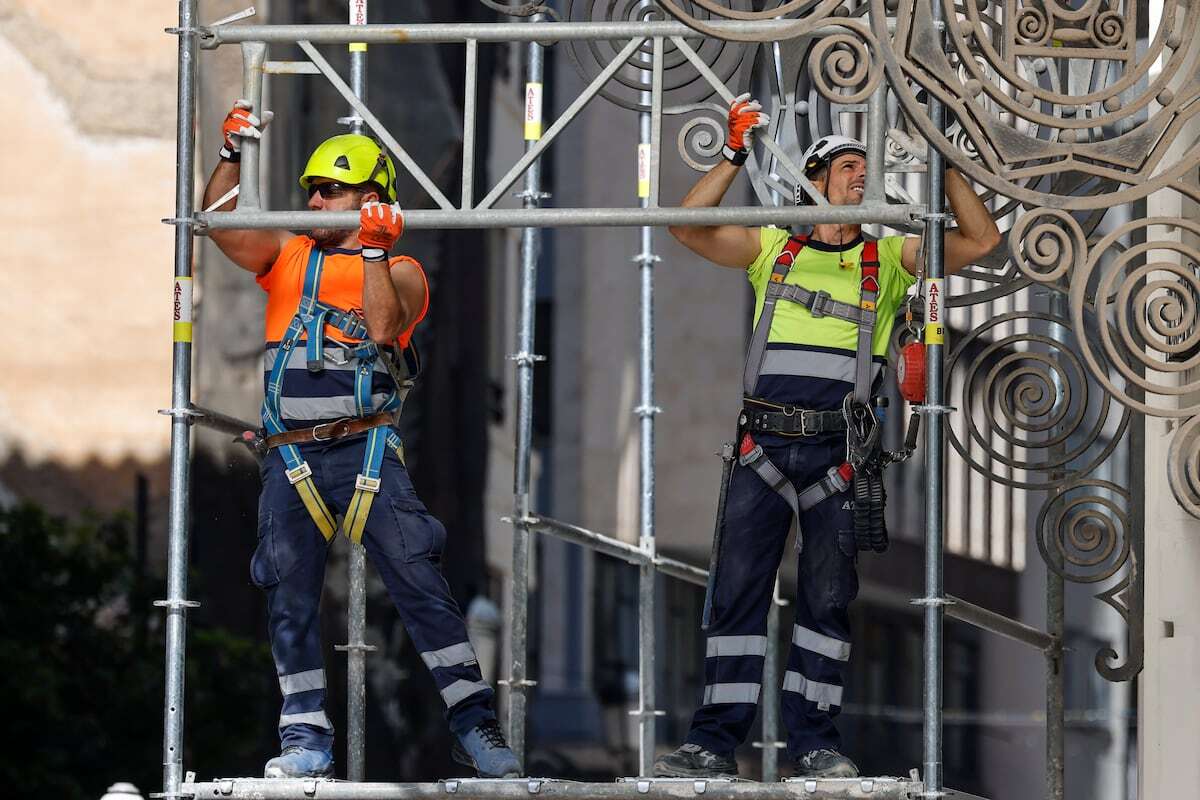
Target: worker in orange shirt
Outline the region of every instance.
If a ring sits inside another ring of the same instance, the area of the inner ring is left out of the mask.
[[[521,765],[504,740],[492,707],[494,690],[484,682],[460,611],[439,568],[447,532],[416,495],[405,467],[397,420],[420,365],[411,337],[429,306],[427,280],[417,260],[387,256],[405,228],[402,212],[396,203],[395,166],[377,142],[365,135],[349,134],[330,137],[314,150],[300,178],[311,211],[361,211],[358,230],[315,229],[301,236],[280,230],[212,230],[209,235],[221,250],[267,292],[262,419],[269,451],[263,465],[257,548],[251,562],[251,580],[266,591],[271,645],[283,698],[279,727],[282,753],[266,763],[266,778],[332,777],[333,728],[325,712],[326,687],[318,613],[328,547],[338,529],[335,515],[344,514],[341,530],[364,546],[443,697],[449,724],[457,739],[454,758],[475,768],[481,777],[516,777]],[[208,182],[203,200],[206,209],[239,184],[240,141],[260,137],[265,124],[248,103],[239,100],[224,122],[221,159]],[[231,210],[237,202],[231,199],[216,210]]]

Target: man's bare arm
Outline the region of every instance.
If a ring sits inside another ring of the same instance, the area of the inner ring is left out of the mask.
[[[963,176],[956,169],[947,169],[945,176],[945,189],[950,208],[959,223],[957,228],[946,232],[945,239],[944,265],[946,274],[952,274],[984,257],[1000,244],[1001,236],[991,214]],[[902,250],[902,264],[910,273],[916,274],[921,237],[911,237],[905,241]]]
[[[713,226],[669,226],[669,232],[682,244],[705,259],[724,267],[744,269],[756,259],[760,250],[760,228],[735,225],[717,225]],[[711,170],[701,177],[684,198],[681,205],[685,208],[705,208],[718,206],[729,187],[738,174],[738,167],[723,159]]]
[[[278,230],[255,230],[211,229],[208,235],[225,255],[238,266],[257,275],[265,274],[277,259],[282,246],[291,236],[289,232]],[[239,183],[240,167],[238,163],[221,159],[205,187],[201,208],[207,209]],[[236,207],[238,200],[234,197],[213,211],[230,211]]]
[[[389,344],[412,325],[425,305],[427,288],[419,267],[411,259],[401,259],[389,267],[386,262],[364,261],[363,309],[369,337],[378,344]]]

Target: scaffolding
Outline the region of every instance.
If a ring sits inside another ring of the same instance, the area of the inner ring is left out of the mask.
[[[777,781],[778,718],[771,692],[764,692],[762,759],[764,781],[651,779],[658,711],[655,700],[655,577],[659,573],[703,587],[708,571],[658,554],[655,543],[655,476],[654,305],[654,230],[667,225],[873,223],[924,228],[930,281],[943,278],[945,222],[942,152],[929,146],[924,202],[889,202],[885,191],[888,81],[877,78],[866,97],[867,184],[861,206],[746,206],[698,209],[666,208],[658,203],[666,43],[685,56],[724,103],[734,95],[691,46],[697,31],[681,21],[549,22],[540,13],[519,24],[331,25],[201,25],[196,18],[197,0],[180,0],[178,123],[175,241],[177,305],[173,363],[169,535],[167,616],[163,797],[315,798],[513,798],[544,793],[579,798],[695,797],[789,800],[796,798],[912,798],[967,797],[944,786],[942,759],[943,620],[946,615],[1033,647],[1047,659],[1047,798],[1061,799],[1063,707],[1061,579],[1048,633],[946,594],[943,579],[947,415],[946,344],[927,346],[928,400],[918,410],[925,420],[925,595],[911,601],[922,608],[924,629],[923,764],[908,777]],[[234,212],[199,212],[194,206],[197,49],[235,45],[242,50],[244,96],[260,108],[264,74],[317,74],[329,80],[349,105],[353,130],[372,132],[432,197],[437,209],[405,211],[407,229],[521,227],[518,349],[515,354],[517,426],[512,518],[513,540],[509,665],[506,677],[508,738],[516,754],[524,758],[527,691],[534,685],[527,668],[527,622],[531,533],[549,534],[638,567],[639,631],[638,757],[639,775],[591,785],[540,777],[516,780],[448,780],[434,784],[364,783],[365,654],[365,597],[362,547],[352,546],[348,643],[337,648],[348,653],[348,781],[232,779],[201,781],[183,769],[184,679],[187,610],[199,604],[188,598],[187,576],[191,425],[197,423],[239,432],[248,426],[191,404],[190,290],[194,236],[208,230],[235,228],[355,228],[358,213],[266,210],[259,195],[260,144],[248,138],[242,148],[240,198]],[[639,536],[637,545],[540,514],[531,499],[534,368],[544,356],[534,353],[534,302],[543,227],[618,226],[639,228],[640,324],[638,421],[640,426]],[[409,43],[464,44],[466,64],[461,195],[456,204],[423,171],[366,105],[366,52],[352,53],[350,82],[344,81],[314,45],[353,43],[403,46]],[[621,42],[621,49],[553,123],[526,138],[524,154],[478,201],[474,175],[477,51],[480,43],[524,43],[527,84],[542,83],[544,41]],[[638,107],[639,152],[645,155],[636,208],[541,208],[539,158],[559,134],[641,49],[649,47],[650,63]],[[766,41],[786,35],[795,20],[707,21],[716,34]],[[778,604],[772,603],[764,683],[777,686]],[[767,137],[760,143],[795,182],[810,186],[784,149]],[[308,61],[274,63],[266,58],[271,44],[298,44]],[[940,133],[947,129],[944,102],[930,95],[927,124]],[[494,204],[522,178],[521,209],[495,209]],[[943,31],[941,2],[926,5],[934,30]],[[844,25],[812,27],[813,37],[842,33]]]

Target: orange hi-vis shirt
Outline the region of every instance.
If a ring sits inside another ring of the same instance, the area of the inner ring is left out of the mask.
[[[296,236],[284,244],[278,257],[268,272],[256,277],[256,281],[268,294],[265,318],[265,341],[269,343],[279,342],[296,314],[303,294],[305,271],[314,240],[307,236]],[[363,265],[360,249],[327,248],[317,300],[362,317]],[[400,348],[408,347],[416,326],[426,315],[429,304],[428,282],[420,263],[408,256],[396,256],[389,261],[393,265],[405,261],[416,266],[425,285],[425,298],[417,318],[398,338],[397,343]],[[354,342],[334,326],[326,325],[325,336],[341,342]]]
[[[332,325],[325,324],[323,359],[316,371],[308,370],[303,332],[296,345],[287,354],[277,397],[279,422],[287,429],[300,429],[331,420],[365,416],[384,407],[398,387],[384,360],[397,358],[409,346],[416,326],[425,316],[429,302],[428,284],[422,269],[421,274],[426,287],[425,298],[416,320],[398,337],[393,350],[396,356],[383,353],[375,361],[370,374],[369,397],[360,396],[359,361],[346,355],[354,348],[343,348],[360,342]],[[283,352],[280,344],[297,313],[302,299],[307,264],[315,242],[308,236],[298,236],[286,242],[270,270],[255,279],[268,294],[265,321],[264,390],[270,399],[272,370]],[[326,248],[317,300],[324,304],[361,317],[364,274],[361,250]],[[405,260],[421,269],[415,260],[401,256],[390,260],[392,265]]]

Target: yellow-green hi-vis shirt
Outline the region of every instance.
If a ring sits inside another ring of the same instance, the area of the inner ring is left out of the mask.
[[[814,317],[804,305],[782,300],[776,303],[767,343],[767,351],[754,396],[772,401],[821,410],[839,408],[843,399],[853,388],[853,364],[857,347],[858,325],[832,316]],[[842,248],[811,240],[801,249],[784,284],[798,284],[813,292],[826,291],[833,300],[857,306],[859,302],[863,242],[860,237]],[[873,338],[874,361],[884,365],[896,315],[915,279],[900,263],[904,236],[886,236],[877,241],[880,266],[876,321]],[[765,292],[775,262],[790,236],[787,230],[764,227],[760,229],[760,255],[746,269],[755,294],[755,325],[762,314]]]

